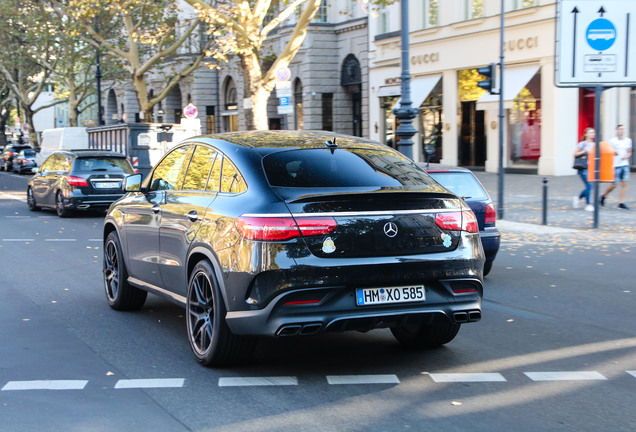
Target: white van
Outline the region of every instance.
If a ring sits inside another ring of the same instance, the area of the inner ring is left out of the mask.
[[[85,127],[67,127],[61,128],[47,129],[42,132],[42,140],[40,150],[36,157],[36,163],[39,168],[46,158],[55,151],[60,150],[83,149],[89,149],[89,143],[88,134]]]

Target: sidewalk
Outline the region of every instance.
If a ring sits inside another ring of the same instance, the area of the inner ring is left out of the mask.
[[[546,228],[550,227],[571,230],[594,232],[605,235],[611,233],[619,236],[636,235],[636,180],[633,175],[627,189],[626,204],[631,210],[617,209],[619,193],[618,187],[606,199],[605,207],[599,207],[599,219],[598,228],[594,229],[594,212],[585,212],[582,206],[576,210],[572,206],[573,197],[578,195],[583,188],[582,182],[577,175],[565,176],[543,176],[527,174],[513,174],[505,173],[504,178],[504,218],[496,223],[500,229],[511,228],[522,229],[515,223],[531,224],[539,227],[526,227],[526,229]],[[474,172],[477,177],[488,191],[496,206],[499,207],[498,184],[498,173]],[[547,226],[543,225],[543,178],[548,180],[548,195]],[[599,196],[604,192],[608,185],[602,182],[599,186]],[[544,233],[550,233],[551,229],[545,229]],[[501,215],[497,214],[499,220]]]

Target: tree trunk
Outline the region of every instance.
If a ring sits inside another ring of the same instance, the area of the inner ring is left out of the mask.
[[[257,55],[252,52],[241,56],[241,61],[244,73],[245,89],[245,95],[251,100],[251,115],[246,111],[247,130],[265,130],[269,129],[267,107],[269,98],[274,87],[273,83],[263,82],[261,67]]]
[[[4,113],[0,113],[0,131],[4,132],[7,122],[8,118],[10,114],[10,109],[5,109]],[[7,142],[5,133],[0,133],[0,148],[4,148],[5,145],[7,145]]]
[[[29,138],[29,145],[34,148],[40,148],[37,133],[34,127],[33,116],[34,118],[34,113],[29,107],[28,109],[23,106],[24,118],[25,124],[29,125],[28,126]]]

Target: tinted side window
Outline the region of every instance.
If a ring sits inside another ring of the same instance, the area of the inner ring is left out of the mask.
[[[213,166],[211,170],[207,185],[206,190],[211,191],[219,191],[221,182],[221,170],[224,157],[220,154],[216,158]]]
[[[151,191],[160,190],[167,190],[180,189],[185,175],[185,171],[192,151],[193,146],[181,146],[171,151],[156,167],[153,173],[152,182],[150,188]]]
[[[227,157],[224,157],[223,168],[222,166],[221,188],[221,192],[232,193],[241,193],[247,189],[244,179],[235,166]]]
[[[44,171],[52,171],[54,168],[56,155],[54,154],[48,157],[42,165],[41,170]]]
[[[217,153],[209,147],[197,145],[192,158],[190,162],[183,186],[183,190],[205,190],[211,169],[217,157]]]

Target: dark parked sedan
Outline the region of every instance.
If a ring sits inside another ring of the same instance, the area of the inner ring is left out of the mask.
[[[36,153],[33,149],[24,149],[19,152],[13,161],[13,172],[20,174],[27,172],[31,173],[33,169],[37,166],[35,161]]]
[[[0,171],[13,171],[13,163],[14,159],[18,154],[22,150],[27,149],[31,149],[31,146],[23,144],[7,144],[0,155]]]
[[[29,181],[27,188],[27,203],[30,210],[34,211],[42,207],[54,208],[60,217],[65,217],[77,210],[105,210],[115,201],[123,196],[122,182],[125,176],[134,173],[133,169],[129,161],[121,154],[107,151],[87,150],[71,150],[67,151],[56,151],[47,158]]]
[[[410,347],[435,347],[452,341],[463,324],[481,319],[483,253],[475,215],[463,201],[443,187],[410,160],[390,148],[359,138],[309,131],[262,131],[223,134],[192,138],[170,150],[142,182],[140,173],[125,178],[126,196],[112,205],[105,219],[103,272],[107,301],[114,310],[132,310],[142,308],[148,292],[160,295],[186,308],[187,335],[193,352],[200,364],[217,366],[231,363],[249,356],[257,336],[289,337],[314,335],[321,332],[389,328],[399,342]]]
[[[438,168],[428,168],[427,171],[432,177],[442,185],[464,199],[473,211],[476,216],[479,226],[480,236],[486,259],[483,273],[485,277],[491,271],[494,260],[498,252],[500,245],[500,234],[496,226],[496,211],[492,200],[483,186],[470,170],[462,168],[450,168],[446,169]]]

